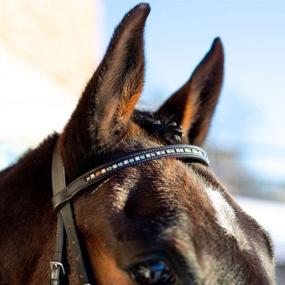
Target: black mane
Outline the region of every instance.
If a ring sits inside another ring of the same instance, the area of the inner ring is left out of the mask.
[[[133,121],[146,131],[151,135],[163,141],[168,144],[176,144],[181,142],[181,138],[183,133],[182,131],[182,127],[172,120],[168,118],[159,116],[159,115],[153,112],[145,111],[135,110],[132,117]]]

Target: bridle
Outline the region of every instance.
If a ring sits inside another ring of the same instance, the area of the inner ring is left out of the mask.
[[[66,186],[64,165],[59,150],[58,144],[56,144],[53,155],[52,166],[52,180],[53,196],[52,201],[54,208],[57,212],[57,223],[56,250],[54,260],[50,262],[51,270],[51,285],[60,285],[62,280],[62,275],[66,274],[63,260],[64,256],[65,234],[70,246],[72,255],[75,261],[76,272],[79,282],[78,284],[85,285],[91,284],[91,278],[88,274],[86,258],[84,261],[74,221],[71,204],[72,199],[88,187],[111,176],[115,173],[123,169],[136,165],[163,158],[176,158],[184,161],[188,163],[193,162],[199,162],[208,166],[209,164],[207,153],[199,147],[191,145],[182,144],[157,147],[140,150],[126,154],[120,158],[104,164],[90,170],[74,180],[70,184]]]

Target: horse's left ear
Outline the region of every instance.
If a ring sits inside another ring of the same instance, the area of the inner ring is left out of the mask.
[[[77,106],[63,132],[60,139],[61,148],[66,167],[68,174],[74,170],[76,165],[84,164],[84,158],[87,158],[95,152],[96,154],[103,153],[109,148],[114,148],[119,141],[126,135],[132,122],[131,117],[141,93],[143,87],[144,77],[144,29],[147,17],[150,11],[149,5],[144,3],[137,5],[126,14],[116,29],[103,59],[87,85]]]
[[[208,131],[211,120],[213,114],[220,94],[223,78],[224,57],[222,44],[219,38],[214,40],[214,41],[210,50],[194,71],[190,79],[164,103],[156,113],[159,116],[166,117],[175,121],[181,125],[183,130],[183,142],[187,143],[189,142],[196,145],[201,145],[204,141]]]

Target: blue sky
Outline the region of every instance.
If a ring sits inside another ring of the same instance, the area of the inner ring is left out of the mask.
[[[279,181],[285,181],[285,134],[284,130],[285,116],[284,108],[285,100],[285,1],[201,1],[157,0],[149,1],[152,11],[148,19],[145,33],[146,67],[146,79],[144,94],[140,103],[144,107],[156,108],[165,99],[188,79],[195,67],[208,50],[214,38],[218,36],[222,39],[224,45],[226,58],[224,87],[208,139],[208,143],[227,149],[234,149],[240,151],[243,165],[250,171],[261,179]],[[104,11],[98,10],[103,18],[102,28],[104,32],[95,33],[94,38],[100,41],[102,34],[101,53],[102,57],[115,27],[126,12],[139,2],[138,1],[112,0],[101,0]],[[14,143],[4,141],[0,146],[0,167],[3,167],[16,158],[24,150],[17,145],[19,140]],[[16,71],[20,74],[22,69],[17,65]],[[31,74],[33,81],[35,75]],[[60,119],[55,117],[56,122]],[[45,123],[50,123],[48,119]]]
[[[285,180],[285,113],[284,109],[285,103],[285,1],[185,1],[158,0],[149,2],[152,10],[147,22],[145,37],[146,58],[147,64],[145,89],[141,105],[156,107],[186,80],[210,47],[213,39],[218,36],[222,39],[224,45],[226,58],[225,69],[225,80],[221,99],[212,126],[208,142],[226,148],[242,149],[242,155],[244,163],[253,173],[268,179]],[[127,11],[139,2],[135,1],[117,1],[105,0],[105,37],[101,46],[104,51],[115,27]]]

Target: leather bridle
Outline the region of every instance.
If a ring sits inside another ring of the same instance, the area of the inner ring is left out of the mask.
[[[56,144],[53,155],[52,166],[52,180],[53,196],[52,201],[54,208],[57,212],[57,225],[56,248],[54,259],[50,264],[51,268],[51,285],[60,285],[62,280],[62,275],[66,274],[63,260],[64,256],[65,243],[66,235],[70,246],[72,255],[75,261],[76,272],[79,282],[78,284],[85,285],[91,284],[91,276],[88,276],[88,272],[86,262],[86,258],[84,261],[74,221],[71,204],[72,199],[88,187],[111,176],[120,170],[136,165],[163,158],[176,158],[188,162],[199,162],[209,166],[208,154],[202,149],[196,146],[183,144],[179,145],[171,145],[145,149],[129,153],[120,158],[97,167],[85,173],[71,182],[70,184],[66,186],[64,165],[60,153],[58,144]]]

